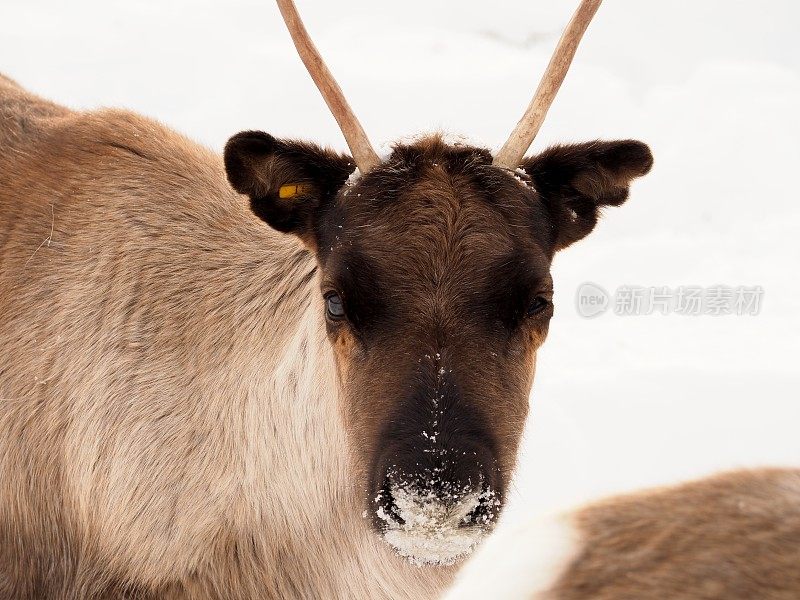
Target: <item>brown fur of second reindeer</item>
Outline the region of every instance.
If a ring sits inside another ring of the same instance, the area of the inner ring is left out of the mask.
[[[463,568],[444,600],[481,600],[490,596],[512,600],[795,600],[800,594],[800,469],[763,468],[723,473],[677,485],[646,490],[600,500],[572,512],[541,517],[498,532]]]
[[[554,600],[601,600],[640,599],[703,600],[710,599],[741,600],[794,600],[800,596],[800,470],[775,468],[727,473],[684,484],[610,499],[581,510],[573,518],[580,542],[577,555],[549,596]]]

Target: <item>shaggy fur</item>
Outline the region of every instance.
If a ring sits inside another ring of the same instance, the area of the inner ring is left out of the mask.
[[[385,164],[353,184],[342,186],[352,167],[349,158],[303,143],[281,141],[253,131],[234,138],[221,158],[151,120],[123,111],[74,112],[39,99],[3,77],[0,89],[0,599],[197,598],[432,598],[451,580],[452,568],[411,566],[375,535],[380,524],[365,516],[389,466],[422,463],[453,481],[485,479],[502,492],[510,476],[527,408],[536,350],[543,341],[551,312],[549,264],[555,250],[592,229],[574,230],[572,212],[559,210],[557,193],[544,198],[533,189],[555,175],[559,190],[581,190],[581,216],[621,200],[616,190],[650,167],[649,152],[618,152],[644,146],[637,142],[590,143],[584,168],[559,175],[558,149],[549,152],[549,172],[534,169],[533,185],[493,166],[486,150],[448,146],[436,138],[400,148]],[[347,322],[326,322],[323,295],[334,288],[345,296]],[[430,393],[442,394],[441,434],[426,446],[421,437],[431,429]],[[299,180],[313,185],[308,195],[282,205],[276,189]],[[427,448],[461,458],[428,458]],[[564,157],[571,166],[581,151],[571,147]]]
[[[264,226],[229,186],[219,157],[149,120],[122,111],[75,114],[38,99],[3,80],[0,101],[0,487],[0,595],[1,599],[184,598],[432,598],[450,577],[447,568],[420,572],[382,543],[361,520],[362,502],[351,490],[344,434],[332,392],[337,386],[324,326],[314,260],[301,244]]]

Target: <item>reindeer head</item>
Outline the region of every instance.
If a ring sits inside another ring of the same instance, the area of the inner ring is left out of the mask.
[[[253,212],[277,230],[299,236],[317,258],[321,285],[318,304],[336,360],[343,399],[342,413],[364,502],[376,530],[399,551],[416,562],[449,563],[468,552],[495,519],[510,478],[527,413],[537,350],[545,339],[553,311],[550,266],[555,253],[592,232],[602,207],[620,205],[627,197],[630,180],[648,172],[653,161],[648,146],[634,140],[555,146],[535,156],[523,158],[567,69],[578,41],[600,1],[584,1],[567,29],[530,108],[503,149],[495,157],[486,149],[448,143],[435,136],[396,146],[387,159],[380,161],[307,35],[290,0],[278,1],[298,49],[343,129],[354,159],[304,142],[278,140],[263,132],[243,132],[233,137],[224,150],[228,178],[236,190],[249,196]]]

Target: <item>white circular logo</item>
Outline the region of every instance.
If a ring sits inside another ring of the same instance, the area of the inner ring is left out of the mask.
[[[608,309],[610,297],[608,293],[600,286],[591,282],[587,282],[579,285],[576,296],[576,307],[579,315],[586,318],[590,318],[598,316],[604,313]]]

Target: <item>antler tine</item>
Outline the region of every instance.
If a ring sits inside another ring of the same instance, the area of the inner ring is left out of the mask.
[[[379,158],[361,125],[348,103],[342,91],[312,41],[302,21],[292,0],[276,0],[281,13],[300,57],[338,124],[347,142],[357,166],[362,173],[366,173],[380,162]]]
[[[527,109],[508,139],[496,155],[493,161],[495,165],[511,169],[518,167],[525,153],[532,143],[541,126],[548,111],[567,73],[581,39],[590,22],[601,4],[602,0],[583,0],[564,31],[532,99]]]

